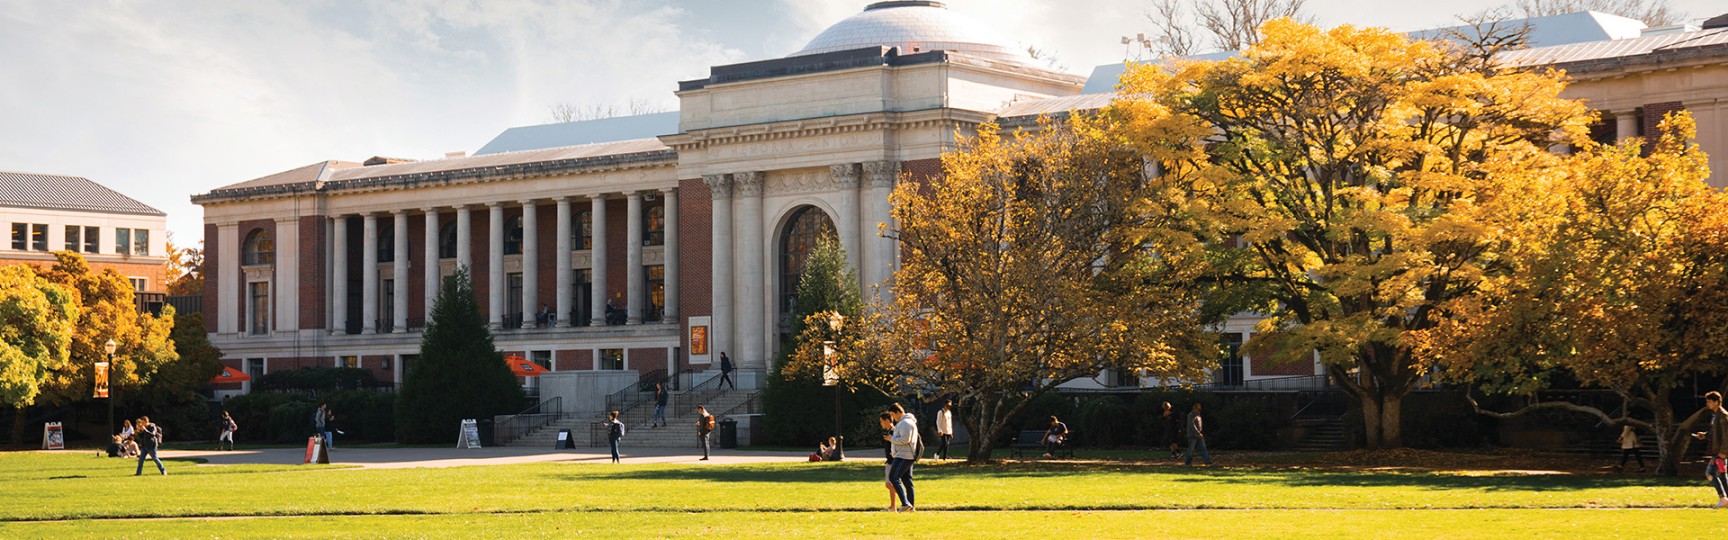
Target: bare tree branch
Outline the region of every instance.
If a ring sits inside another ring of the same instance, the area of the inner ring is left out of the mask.
[[[1669,0],[1518,0],[1515,5],[1525,17],[1539,17],[1586,11],[1595,11],[1640,20],[1650,27],[1658,27],[1678,24],[1687,17],[1685,13],[1672,7]]]

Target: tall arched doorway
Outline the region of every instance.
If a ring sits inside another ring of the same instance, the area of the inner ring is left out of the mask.
[[[838,239],[834,223],[827,214],[818,207],[805,205],[794,210],[780,236],[778,255],[779,274],[778,309],[778,332],[783,334],[789,331],[791,326],[790,315],[795,309],[798,283],[806,261],[818,239],[825,236],[832,240]]]

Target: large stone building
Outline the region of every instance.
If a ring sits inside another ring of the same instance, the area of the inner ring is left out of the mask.
[[[1028,126],[1038,115],[1097,108],[1109,102],[1118,66],[1101,66],[1091,80],[1046,69],[984,28],[931,1],[879,2],[827,29],[798,51],[783,58],[713,67],[708,78],[678,82],[679,112],[508,130],[473,155],[420,162],[375,158],[361,162],[326,161],[213,190],[192,199],[206,210],[206,318],[227,363],[253,374],[309,366],[350,366],[372,370],[383,381],[399,381],[418,350],[419,332],[441,277],[467,266],[501,350],[539,362],[554,371],[558,395],[598,396],[659,370],[679,377],[714,369],[721,351],[737,361],[745,387],[757,386],[778,345],[802,258],[816,234],[836,233],[867,288],[881,284],[896,267],[897,247],[876,232],[889,218],[888,194],[898,182],[934,178],[941,153],[954,147],[955,137],[994,119],[1006,126]],[[1573,87],[1580,96],[1648,117],[1673,101],[1698,111],[1717,111],[1721,77],[1723,54],[1713,49],[1684,57],[1688,65],[1665,63],[1667,53],[1634,47],[1653,60],[1620,62],[1624,69]],[[1257,365],[1233,353],[1218,378],[1227,382],[1318,374],[1317,365]],[[1220,328],[1227,345],[1247,339],[1255,317],[1246,313]],[[1645,39],[1608,33],[1598,13],[1575,19],[1598,30],[1559,34]],[[1132,375],[1106,374],[1078,386],[1138,385]],[[1635,79],[1676,91],[1654,103]],[[1716,134],[1705,149],[1721,151],[1723,123],[1709,116]],[[1719,28],[1675,34],[1721,39]],[[597,411],[591,399],[566,410]]]
[[[46,265],[55,263],[54,251],[70,251],[82,254],[96,271],[112,269],[127,277],[138,292],[160,295],[166,288],[167,239],[166,214],[88,179],[80,177],[0,171],[0,219],[8,228],[8,241],[0,250],[0,265],[21,263]]]

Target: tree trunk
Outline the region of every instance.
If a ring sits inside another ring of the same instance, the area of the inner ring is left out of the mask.
[[[25,448],[24,438],[27,432],[26,427],[28,406],[20,406],[15,408],[15,418],[11,435],[12,442],[15,447],[21,449]]]
[[[1708,409],[1704,407],[1691,415],[1684,421],[1676,424],[1670,421],[1665,434],[1659,423],[1658,440],[1658,465],[1657,474],[1667,476],[1675,476],[1679,474],[1679,465],[1689,449],[1692,440],[1691,429],[1703,416]],[[1671,409],[1667,414],[1668,418],[1673,418]]]

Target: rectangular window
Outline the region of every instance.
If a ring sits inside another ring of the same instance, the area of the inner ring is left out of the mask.
[[[661,265],[644,266],[646,277],[646,286],[650,303],[648,311],[645,315],[645,321],[656,322],[662,320],[665,306],[665,267]]]
[[[12,249],[16,251],[24,251],[28,249],[28,224],[22,223],[13,223],[11,231]]]
[[[347,368],[361,368],[359,356],[341,356],[338,360],[338,367]]]
[[[31,224],[31,241],[32,249],[36,251],[45,252],[49,251],[48,246],[48,226],[45,224]]]
[[[117,255],[126,255],[132,253],[131,240],[132,242],[132,230],[128,228],[115,228],[115,235],[114,253]]]
[[[577,269],[573,271],[572,303],[574,312],[568,315],[574,326],[587,326],[591,323],[592,273],[591,269]]]
[[[66,225],[64,228],[64,250],[74,252],[78,252],[82,245],[82,235],[83,227],[75,225]]]
[[[99,254],[100,227],[92,226],[85,226],[83,233],[83,252],[91,254]]]
[[[245,359],[244,373],[252,377],[255,382],[259,380],[265,375],[264,359]]]
[[[1229,387],[1235,387],[1242,386],[1244,382],[1244,372],[1243,357],[1241,349],[1244,343],[1244,334],[1234,332],[1220,333],[1220,351],[1222,356],[1219,371],[1214,381],[1219,385]]]
[[[146,229],[134,229],[133,233],[134,237],[132,254],[136,255],[147,256],[150,254],[149,243],[149,231]]]
[[[250,334],[261,335],[268,333],[269,329],[269,282],[253,282],[248,284],[249,296],[249,321],[248,329]]]
[[[621,370],[625,369],[624,349],[601,349],[598,356],[599,360],[597,363],[596,368],[600,370]]]
[[[379,305],[379,319],[376,324],[377,331],[381,333],[390,333],[394,331],[395,309],[395,279],[382,279],[380,284]]]
[[[552,370],[552,366],[551,362],[552,356],[552,351],[546,350],[542,350],[540,351],[531,351],[530,355],[532,361],[548,371]]]
[[[144,292],[148,290],[149,283],[147,278],[137,278],[128,278],[133,287],[135,292]]]

